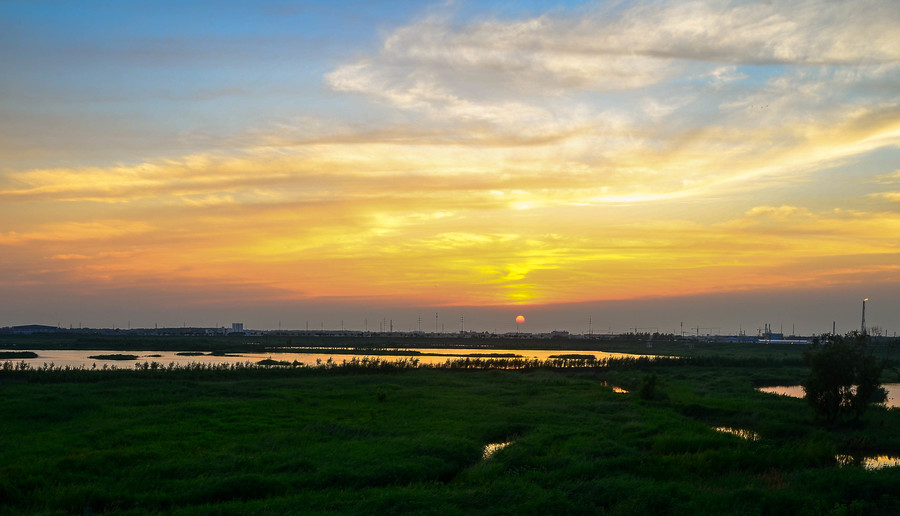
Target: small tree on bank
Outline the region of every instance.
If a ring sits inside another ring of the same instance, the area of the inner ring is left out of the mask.
[[[886,398],[886,393],[879,381],[884,364],[873,356],[868,347],[868,337],[858,332],[852,332],[844,336],[823,335],[815,338],[812,345],[804,353],[804,361],[810,369],[809,375],[803,383],[806,398],[817,414],[830,424],[835,423],[844,414],[852,415],[855,421],[862,416],[869,404],[883,402]]]

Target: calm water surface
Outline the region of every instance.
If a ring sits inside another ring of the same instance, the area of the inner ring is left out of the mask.
[[[31,351],[37,354],[37,358],[7,360],[16,363],[23,361],[36,368],[51,364],[57,367],[92,368],[95,364],[99,369],[105,364],[109,367],[132,369],[135,363],[156,362],[166,365],[173,363],[180,365],[195,363],[217,364],[254,363],[267,359],[290,362],[297,361],[307,365],[316,365],[317,361],[324,363],[330,359],[338,364],[356,358],[379,358],[390,361],[406,358],[418,359],[420,364],[439,364],[459,358],[491,358],[485,355],[498,354],[516,355],[524,359],[548,360],[550,356],[567,355],[593,355],[596,359],[609,358],[634,357],[642,356],[630,354],[567,350],[519,350],[472,348],[437,349],[431,348],[409,350],[427,354],[423,355],[391,355],[387,354],[369,355],[364,354],[292,353],[239,353],[222,356],[205,355],[197,356],[180,356],[174,351],[121,351],[99,350],[0,350],[1,351]],[[91,356],[115,354],[136,355],[138,360],[101,360],[88,358]]]
[[[886,455],[870,456],[836,455],[836,460],[841,467],[852,466],[860,466],[867,470],[877,470],[887,468],[891,468],[900,466],[900,457]]]
[[[512,444],[511,440],[506,442],[492,443],[488,444],[483,447],[483,451],[482,458],[486,460],[490,458],[498,451]]]
[[[783,386],[763,387],[756,390],[763,392],[789,396],[799,398],[803,398],[805,394],[801,385],[793,385],[791,386]],[[882,385],[887,392],[887,400],[885,405],[892,408],[900,407],[900,383],[886,383]]]
[[[759,434],[748,430],[730,427],[716,427],[713,429],[721,433],[725,433],[733,435],[741,438],[746,440],[755,441],[759,440],[760,438]]]

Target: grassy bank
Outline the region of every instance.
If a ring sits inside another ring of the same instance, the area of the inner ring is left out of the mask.
[[[900,469],[866,471],[858,467],[836,467],[834,456],[840,452],[900,453],[900,413],[879,408],[869,411],[862,426],[821,428],[803,401],[758,393],[755,385],[797,382],[805,370],[790,365],[764,366],[729,359],[716,364],[626,363],[608,369],[436,370],[405,368],[379,371],[260,369],[234,372],[144,371],[0,374],[0,436],[0,514],[173,514],[370,513],[681,514],[866,514],[900,512]],[[713,430],[721,426],[749,430],[761,436],[755,442]],[[485,444],[512,442],[487,460],[482,457]],[[656,386],[646,400],[638,394],[653,374]],[[613,384],[631,390],[628,394],[613,393]]]

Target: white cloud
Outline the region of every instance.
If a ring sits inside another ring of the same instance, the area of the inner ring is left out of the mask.
[[[737,66],[733,65],[718,67],[708,73],[703,75],[704,78],[709,78],[712,86],[717,89],[729,83],[747,78],[748,74],[737,72]]]
[[[352,86],[353,76],[372,65],[391,74],[398,85],[412,86],[417,78],[411,71],[426,70],[442,82],[471,96],[491,97],[491,91],[478,91],[486,85],[501,89],[504,94],[512,91],[551,94],[577,89],[605,91],[647,87],[679,71],[684,61],[739,64],[875,64],[900,62],[900,41],[894,29],[900,25],[900,5],[892,1],[870,0],[859,2],[793,1],[754,3],[716,1],[700,2],[656,2],[627,9],[619,15],[604,9],[577,16],[547,15],[514,21],[476,20],[460,26],[448,17],[431,17],[398,29],[386,38],[379,54],[340,68],[327,79],[338,89],[363,91]],[[744,76],[733,68],[719,67],[709,74],[723,82]],[[476,78],[476,85],[466,84]]]
[[[880,90],[874,97],[896,98],[897,69],[900,64],[900,38],[891,27],[900,26],[900,3],[868,0],[858,3],[817,1],[751,3],[718,1],[696,2],[653,2],[616,11],[600,9],[577,15],[557,13],[519,20],[476,19],[461,22],[446,16],[433,16],[397,29],[386,37],[378,52],[339,67],[324,78],[335,91],[363,94],[410,114],[443,123],[463,124],[456,129],[469,134],[485,131],[526,138],[562,136],[601,126],[611,108],[644,114],[652,123],[698,97],[699,92],[708,97],[697,105],[719,99],[724,109],[772,105],[780,98],[778,118],[795,114],[808,121],[808,108],[827,99],[838,110],[863,88]],[[629,90],[643,89],[643,109],[630,109]],[[753,75],[758,85],[760,74],[770,74],[764,86],[738,86]],[[782,72],[759,64],[798,65]],[[693,78],[699,78],[715,92],[703,92]],[[631,136],[645,133],[645,127],[630,127]],[[779,125],[768,116],[765,123]],[[452,132],[453,126],[440,128]]]
[[[665,55],[678,58],[720,62],[755,64],[775,63],[782,64],[849,64],[895,62],[900,60],[900,47],[894,27],[900,23],[900,5],[890,0],[866,0],[858,2],[833,2],[822,0],[754,2],[711,1],[657,2],[630,10],[623,17],[627,29],[625,36],[630,45],[639,52]]]

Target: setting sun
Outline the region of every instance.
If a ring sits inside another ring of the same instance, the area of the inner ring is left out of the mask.
[[[795,9],[775,3],[718,4],[662,2],[517,7],[439,2],[410,9],[374,1],[361,16],[327,15],[328,8],[281,10],[239,3],[216,8],[214,27],[198,7],[170,5],[165,17],[145,17],[127,1],[103,10],[79,2],[57,10],[26,2],[10,4],[0,22],[15,56],[3,71],[1,133],[0,178],[0,309],[10,321],[103,325],[214,324],[237,318],[254,327],[301,326],[316,317],[325,328],[395,316],[405,328],[421,326],[418,313],[451,310],[465,315],[467,328],[491,329],[515,306],[554,312],[539,320],[553,330],[607,315],[610,305],[642,314],[620,325],[729,325],[734,331],[778,320],[808,328],[855,327],[853,301],[872,291],[879,301],[870,315],[884,327],[900,307],[900,51],[896,2],[862,10],[852,3],[823,2],[816,8]],[[713,311],[728,308],[729,320],[710,320]],[[757,295],[770,302],[743,306]]]

